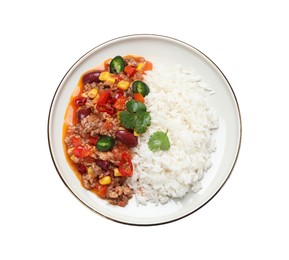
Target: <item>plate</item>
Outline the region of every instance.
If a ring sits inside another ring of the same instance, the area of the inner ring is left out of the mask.
[[[157,35],[129,35],[106,42],[94,48],[79,59],[67,72],[57,88],[50,107],[48,122],[48,137],[49,147],[53,162],[60,177],[69,190],[85,205],[95,212],[109,219],[122,223],[136,225],[154,225],[167,223],[178,220],[191,214],[199,209],[213,198],[225,183],[232,172],[239,153],[241,141],[241,119],[240,112],[236,97],[227,79],[218,67],[202,52],[188,44],[173,38]],[[209,86],[216,93],[210,97],[211,105],[216,109],[219,119],[219,127],[215,134],[217,149],[212,156],[213,166],[206,172],[202,182],[202,188],[198,193],[190,194],[179,200],[175,200],[163,205],[149,204],[145,206],[137,205],[133,198],[126,207],[113,206],[83,188],[68,164],[65,157],[62,144],[62,131],[64,116],[69,99],[81,75],[86,71],[100,64],[108,58],[118,55],[124,56],[129,54],[142,56],[149,60],[172,64],[179,64],[184,68],[193,69]]]

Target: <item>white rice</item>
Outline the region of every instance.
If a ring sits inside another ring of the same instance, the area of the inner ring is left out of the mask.
[[[154,69],[146,74],[145,81],[150,88],[150,93],[145,98],[145,103],[151,115],[151,124],[146,133],[142,134],[139,139],[139,144],[134,150],[133,164],[134,166],[134,174],[130,181],[130,186],[134,189],[138,203],[147,204],[147,202],[160,203],[165,203],[173,198],[181,198],[190,192],[196,192],[200,190],[201,186],[200,180],[202,179],[204,174],[211,166],[211,154],[215,149],[215,143],[212,138],[212,129],[219,127],[216,113],[210,106],[208,102],[208,96],[213,93],[207,88],[199,77],[194,76],[193,72],[184,71],[180,66],[173,66],[164,64],[154,65]],[[149,150],[147,143],[151,134],[157,131],[167,131],[171,146],[168,151],[163,151],[153,152]]]

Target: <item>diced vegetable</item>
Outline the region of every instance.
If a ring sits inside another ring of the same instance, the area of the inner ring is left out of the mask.
[[[97,141],[96,146],[98,150],[103,152],[110,151],[113,147],[115,143],[115,141],[112,137],[108,136],[103,136]]]
[[[105,81],[109,78],[107,77],[110,77],[110,73],[106,71],[105,71],[101,73],[99,77],[99,80],[101,81]]]
[[[126,90],[129,88],[130,83],[128,81],[122,80],[118,82],[117,86],[119,89]]]
[[[110,97],[110,92],[108,91],[102,91],[99,93],[99,97],[97,101],[97,105],[100,106],[104,106],[107,102]]]
[[[137,66],[136,70],[139,71],[142,69],[143,69],[143,68],[145,64],[143,63],[139,63]]]
[[[119,110],[123,110],[125,105],[126,99],[126,97],[124,96],[122,96],[118,98],[113,105],[113,107]]]
[[[88,97],[92,99],[95,98],[98,93],[98,90],[95,88],[91,89],[88,93]]]
[[[138,81],[134,81],[132,85],[132,90],[134,94],[136,93],[140,93],[144,97],[149,94],[150,90],[147,84],[142,81],[136,80]]]
[[[127,153],[123,153],[122,155],[122,159],[119,165],[119,168],[118,169],[120,173],[124,176],[132,176],[133,171],[133,167],[130,157]]]
[[[145,103],[144,97],[143,97],[141,93],[137,93],[133,94],[133,96],[134,100],[138,102]]]
[[[114,176],[117,177],[121,176],[123,175],[119,172],[118,168],[114,168]]]
[[[79,96],[75,98],[74,101],[77,106],[84,106],[87,100],[87,98],[85,97]]]
[[[127,76],[131,77],[136,73],[137,69],[135,67],[128,65],[126,67],[125,65],[124,71]]]
[[[72,151],[73,155],[78,158],[83,158],[88,157],[91,153],[92,152],[88,149],[82,146],[78,146],[80,147],[75,147]]]
[[[111,182],[111,177],[109,176],[106,176],[102,177],[100,180],[99,178],[99,183],[102,185],[109,185]]]
[[[121,56],[117,56],[111,60],[109,68],[110,69],[110,73],[116,74],[120,74],[119,73],[124,71],[125,63],[124,59]]]

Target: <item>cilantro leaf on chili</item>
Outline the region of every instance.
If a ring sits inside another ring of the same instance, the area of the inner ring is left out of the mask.
[[[133,99],[129,101],[126,104],[127,110],[132,113],[143,111],[146,111],[146,107],[142,102],[138,102]]]
[[[131,100],[126,103],[126,105],[127,111],[121,111],[119,115],[119,117],[121,125],[128,129],[135,129],[135,131],[139,134],[146,132],[146,131],[149,125],[150,127],[151,122],[151,118],[150,113],[146,111],[146,107],[143,103],[135,101],[136,100]]]
[[[135,124],[135,131],[139,134],[141,134],[147,131],[148,126],[150,126],[151,122],[151,117],[149,112],[141,111],[143,112],[138,112],[136,113],[137,117]]]
[[[120,118],[121,125],[128,129],[134,129],[136,122],[136,118],[137,118],[136,114],[131,113],[127,111],[121,111],[119,115],[119,120]]]
[[[167,133],[168,132],[158,131],[154,133],[150,136],[148,143],[148,146],[151,151],[155,152],[160,150],[165,151],[169,150],[170,146],[170,142]]]

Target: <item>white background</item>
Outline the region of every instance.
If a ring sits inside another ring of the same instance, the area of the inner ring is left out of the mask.
[[[288,151],[288,68],[289,52],[288,27],[289,21],[286,1],[204,1],[131,1],[127,0],[117,1],[40,1],[2,1],[0,5],[0,35],[1,95],[0,102],[1,124],[0,133],[1,138],[0,239],[0,259],[188,259],[285,259],[289,257],[288,246],[289,220],[288,205],[289,192]],[[215,198],[200,210],[186,218],[169,224],[151,227],[138,227],[119,224],[97,215],[81,204],[66,188],[60,179],[51,160],[47,140],[47,120],[49,108],[53,95],[61,79],[73,63],[85,53],[97,45],[114,38],[135,33],[152,33],[173,37],[186,42],[201,50],[217,64],[227,77],[233,88],[239,102],[243,124],[243,137],[240,155],[234,171],[229,180]]]

